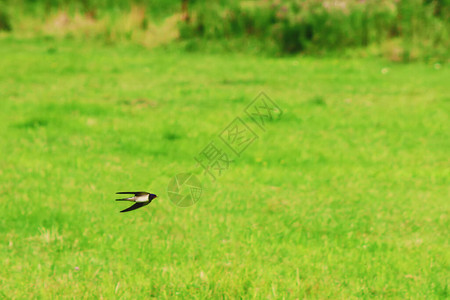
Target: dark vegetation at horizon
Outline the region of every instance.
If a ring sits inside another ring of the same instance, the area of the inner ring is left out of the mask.
[[[189,51],[196,51],[200,49],[221,48],[233,51],[252,51],[280,55],[301,53],[319,55],[355,49],[362,50],[367,55],[373,54],[386,57],[393,61],[409,61],[418,60],[448,62],[450,1],[416,0],[378,0],[366,1],[354,0],[332,1],[305,0],[295,1],[274,0],[260,1],[188,1],[188,18],[182,11],[182,1],[177,1],[81,0],[74,1],[60,0],[33,1],[27,0],[17,1],[5,0],[0,3],[0,29],[20,35],[35,36],[56,36],[68,38],[94,39],[112,43],[129,41],[151,47],[170,44],[176,44]]]

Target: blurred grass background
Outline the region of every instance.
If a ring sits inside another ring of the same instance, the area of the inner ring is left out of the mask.
[[[188,13],[181,11],[182,1],[2,1],[0,7],[0,252],[3,259],[0,271],[0,298],[11,299],[43,298],[155,298],[354,299],[358,298],[447,299],[449,266],[448,221],[450,191],[449,138],[448,1],[281,1],[211,2],[189,1]],[[264,132],[215,184],[204,182],[203,198],[193,207],[182,208],[172,205],[165,190],[173,175],[191,170],[196,155],[263,90],[283,109],[283,117],[269,124]],[[117,213],[127,205],[115,202],[115,192],[125,190],[147,190],[160,195],[151,205],[130,214]]]

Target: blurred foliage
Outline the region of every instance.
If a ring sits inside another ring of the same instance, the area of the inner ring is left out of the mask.
[[[0,31],[11,31],[12,29],[10,18],[5,6],[0,2]]]
[[[10,19],[5,9],[0,8],[0,29],[12,29],[47,35],[57,34],[65,36],[87,38],[100,38],[107,42],[119,42],[125,40],[131,40],[147,46],[172,42],[177,39],[183,41],[188,49],[202,48],[204,42],[213,41],[222,44],[228,49],[252,47],[261,51],[279,54],[289,54],[300,53],[319,54],[340,51],[347,49],[375,47],[392,61],[409,61],[417,59],[448,61],[450,0],[336,0],[332,1],[312,0],[273,0],[241,1],[231,0],[189,1],[189,18],[182,22],[181,8],[181,0],[132,1],[128,0],[17,0],[4,0],[5,6],[10,9]]]
[[[365,47],[372,44],[380,45],[389,40],[399,39],[402,43],[393,43],[394,49],[390,49],[393,60],[409,60],[425,55],[443,57],[447,55],[449,26],[448,22],[449,12],[449,1],[395,0],[374,0],[370,1],[352,0],[333,1],[303,0],[292,1],[268,0],[269,1],[229,2],[226,7],[214,1],[198,6],[190,23],[182,24],[180,32],[182,38],[200,37],[210,39],[226,39],[237,36],[254,37],[271,45],[276,45],[279,53],[317,53],[340,50],[352,47]]]

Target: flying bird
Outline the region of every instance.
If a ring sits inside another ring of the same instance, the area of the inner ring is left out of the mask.
[[[128,208],[121,211],[119,212],[126,212],[134,210],[147,205],[150,204],[153,199],[157,197],[157,195],[148,193],[146,192],[118,192],[115,194],[134,194],[134,196],[132,197],[126,198],[116,199],[116,201],[127,201],[136,202],[132,206]]]

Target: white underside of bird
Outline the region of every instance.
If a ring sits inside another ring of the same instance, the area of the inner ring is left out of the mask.
[[[149,201],[149,199],[148,195],[143,195],[139,196],[135,196],[127,198],[126,198],[127,200],[140,203],[147,202]]]
[[[144,195],[140,196],[137,196],[133,197],[135,202],[148,202],[149,200],[149,199],[148,195]]]

